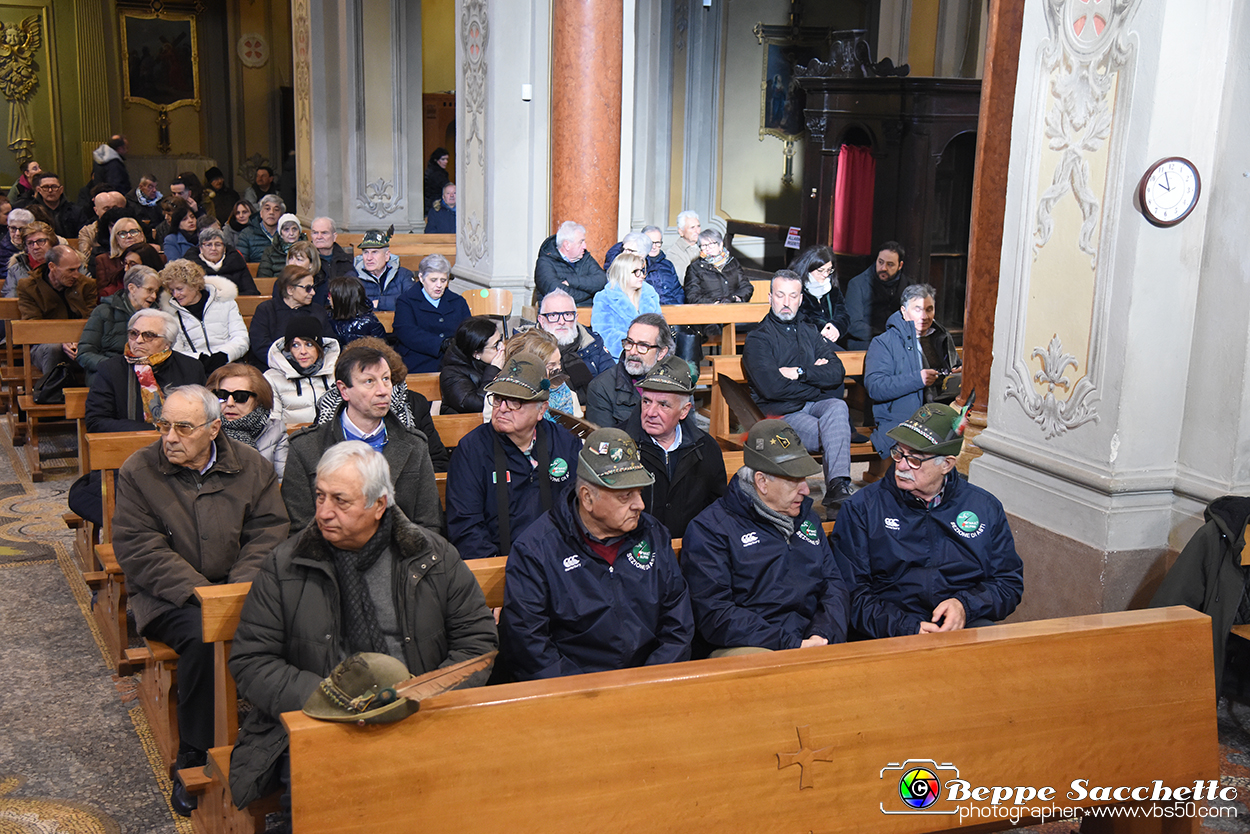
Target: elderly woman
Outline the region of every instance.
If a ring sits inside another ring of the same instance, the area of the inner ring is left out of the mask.
[[[329,283],[328,297],[330,304],[328,313],[339,344],[344,347],[357,339],[370,336],[385,339],[386,335],[385,329],[375,314],[362,283],[354,275],[332,279]]]
[[[436,373],[447,342],[454,334],[461,322],[470,317],[468,305],[464,298],[457,294],[447,292],[450,276],[450,263],[440,254],[431,254],[422,259],[418,271],[418,284],[400,296],[396,303],[393,329],[398,342],[398,350],[411,373]]]
[[[319,323],[309,315],[290,318],[286,325],[283,338],[273,342],[268,352],[269,368],[264,374],[273,390],[275,407],[282,420],[287,426],[315,421],[317,400],[335,388],[334,370],[340,351],[338,343],[333,339],[323,339]]]
[[[184,201],[174,211],[171,217],[171,230],[163,240],[163,249],[168,262],[189,257],[198,247],[198,225],[195,213],[188,203]]]
[[[161,306],[175,316],[180,327],[173,347],[179,352],[199,359],[208,374],[217,368],[246,356],[249,345],[248,331],[236,303],[237,287],[225,279],[217,277],[205,278],[202,268],[185,258],[169,262],[161,272],[162,282],[169,295]]]
[[[312,274],[308,269],[296,266],[286,266],[276,279],[273,297],[262,302],[257,306],[250,325],[251,361],[262,369],[268,368],[270,347],[278,340],[283,338],[288,322],[295,317],[310,317],[318,323],[322,338],[333,338],[334,331],[330,324],[324,307],[313,302],[314,286]]]
[[[277,232],[268,248],[262,254],[257,274],[258,277],[275,277],[287,264],[287,253],[292,244],[298,241],[306,241],[307,237],[302,231],[298,217],[293,214],[287,213],[281,215],[278,221]],[[311,270],[315,276],[316,270]]]
[[[207,386],[221,402],[223,419],[222,430],[231,439],[251,446],[273,465],[279,480],[283,477],[288,450],[288,438],[281,414],[273,415],[274,400],[270,384],[260,372],[249,364],[231,363],[215,370],[208,378]]]
[[[712,228],[701,231],[697,238],[701,256],[692,262],[687,269],[684,285],[686,303],[695,304],[745,302],[751,298],[753,287],[743,273],[738,261],[725,250],[721,234]]]
[[[32,221],[22,229],[22,241],[23,251],[10,259],[4,293],[4,297],[15,297],[17,284],[45,262],[52,247],[58,245],[58,239],[52,226],[42,221]]]
[[[254,225],[254,217],[255,213],[250,203],[244,200],[235,201],[229,220],[221,227],[226,245],[233,249],[237,249],[239,236],[250,226]]]
[[[122,291],[116,292],[100,303],[91,313],[83,329],[78,346],[77,363],[86,371],[88,386],[92,382],[98,367],[108,358],[122,354],[127,344],[128,322],[136,311],[154,308],[159,298],[162,283],[158,272],[146,265],[130,266],[124,274]]]
[[[122,288],[122,280],[125,269],[124,252],[131,245],[145,242],[145,237],[139,222],[134,218],[124,215],[124,209],[110,209],[102,216],[98,226],[98,236],[104,236],[107,243],[107,249],[98,252],[94,257],[91,264],[91,271],[97,282],[97,296],[102,300],[113,295]]]
[[[661,313],[658,292],[646,282],[646,260],[639,255],[624,251],[615,258],[608,272],[608,284],[593,297],[591,329],[602,336],[607,350],[619,361],[623,348],[622,343],[634,318],[643,313]]]
[[[472,316],[461,323],[442,358],[440,370],[440,389],[442,397],[441,413],[480,413],[484,409],[486,393],[484,386],[494,379],[503,361],[502,336],[498,322],[486,316]]]
[[[236,249],[226,243],[223,231],[219,228],[213,227],[198,232],[198,250],[189,255],[188,259],[202,268],[207,277],[217,276],[234,284],[239,295],[259,295],[259,291],[245,261]]]
[[[7,233],[0,241],[0,286],[8,288],[7,277],[8,265],[11,259],[23,251],[22,238],[22,230],[30,223],[34,221],[34,215],[28,210],[15,208],[10,210],[7,220]],[[5,297],[11,297],[10,292],[4,292]]]
[[[809,248],[800,254],[790,268],[803,278],[803,293],[799,315],[802,320],[814,326],[831,342],[837,342],[847,331],[850,321],[843,295],[841,291],[832,252],[828,247],[818,245]]]

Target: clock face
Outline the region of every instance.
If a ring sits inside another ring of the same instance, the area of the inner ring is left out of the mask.
[[[1139,196],[1142,209],[1149,221],[1160,226],[1169,226],[1177,224],[1191,212],[1197,202],[1200,191],[1200,179],[1196,169],[1191,162],[1179,157],[1164,159],[1150,168],[1143,178],[1139,188]]]

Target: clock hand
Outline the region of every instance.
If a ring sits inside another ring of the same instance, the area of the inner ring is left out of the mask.
[[[1166,171],[1164,174],[1164,180],[1161,186],[1164,190],[1171,191],[1170,187],[1168,184],[1168,174]]]

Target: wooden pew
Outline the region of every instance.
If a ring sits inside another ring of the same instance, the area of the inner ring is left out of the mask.
[[[269,299],[269,296],[238,296],[235,300],[240,312],[240,315],[250,323],[251,318],[255,315],[256,309],[261,303]]]
[[[77,432],[77,444],[79,463],[79,476],[86,475],[90,468],[86,437],[85,408],[88,388],[65,388],[65,409],[66,419],[75,421]],[[75,530],[74,552],[80,571],[93,571],[97,569],[94,551],[99,532],[92,523],[71,512],[66,512],[63,517],[70,528]]]
[[[21,352],[13,347],[10,322],[21,318],[17,298],[0,298],[0,320],[5,321],[5,343],[2,360],[0,360],[0,385],[4,386],[3,399],[0,399],[0,411],[9,415],[11,431],[16,424],[17,410],[17,397],[23,377],[21,362]]]
[[[254,277],[254,281],[259,291],[260,298],[268,298],[272,297],[273,289],[276,282],[276,277],[262,278]]]
[[[406,378],[407,390],[420,394],[432,403],[441,400],[441,391],[439,381],[440,373],[409,373]]]
[[[721,353],[726,356],[735,354],[738,343],[736,325],[742,323],[758,323],[770,310],[768,302],[753,302],[725,304],[693,304],[665,305],[661,307],[661,312],[669,326],[718,324],[723,326],[720,341]],[[578,321],[587,327],[591,326],[591,307],[578,308]]]
[[[433,416],[433,421],[440,438],[445,446],[450,449],[458,445],[461,439],[479,426],[483,424],[482,416],[479,412],[471,414],[441,414]]]
[[[1185,608],[1171,608],[1087,616],[711,660],[450,692],[424,701],[419,712],[395,724],[363,726],[316,721],[297,711],[281,716],[289,732],[294,830],[366,834],[420,820],[423,832],[497,832],[503,819],[511,833],[559,830],[927,832],[988,822],[950,814],[959,807],[940,792],[933,814],[881,813],[910,811],[898,792],[904,768],[927,756],[945,783],[957,773],[972,786],[1054,786],[1061,806],[1089,807],[1109,801],[1066,798],[1070,782],[1083,778],[1089,786],[1183,786],[1220,777],[1209,619]],[[1160,831],[1157,819],[1118,819],[1115,831]],[[1166,830],[1198,832],[1198,819]]]
[[[394,311],[382,310],[375,310],[375,314],[379,321],[383,326],[387,333],[392,333],[394,328]]]
[[[32,398],[33,386],[37,377],[30,353],[32,346],[47,343],[78,343],[87,319],[66,320],[24,320],[12,321],[8,341],[22,351],[23,373],[22,392],[18,397],[18,404],[26,419],[28,441],[26,445],[26,456],[33,482],[41,482],[43,478],[38,431],[40,420],[66,420],[65,404],[37,405]]]

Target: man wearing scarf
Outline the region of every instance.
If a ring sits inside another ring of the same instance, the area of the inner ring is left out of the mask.
[[[494,620],[478,584],[453,547],[435,532],[412,523],[395,504],[395,488],[386,459],[361,441],[348,441],[330,447],[315,466],[316,522],[280,546],[260,567],[242,611],[229,663],[240,694],[255,707],[243,721],[231,758],[230,785],[233,799],[240,808],[276,788],[288,746],[278,715],[299,708],[343,659],[356,652],[382,652],[402,661],[414,677],[495,650],[498,644]],[[465,682],[470,686],[484,683],[484,673]]]
[[[169,391],[156,426],[162,438],[131,456],[118,471],[113,543],[118,562],[125,573],[129,600],[139,634],[166,643],[177,652],[179,750],[176,768],[203,766],[214,737],[212,644],[202,642],[201,613],[194,592],[200,586],[251,581],[262,560],[287,538],[289,526],[274,467],[255,450],[221,434],[222,414],[218,398],[201,385],[190,385]],[[196,804],[180,781],[175,781],[170,804],[181,816],[189,816]]]

